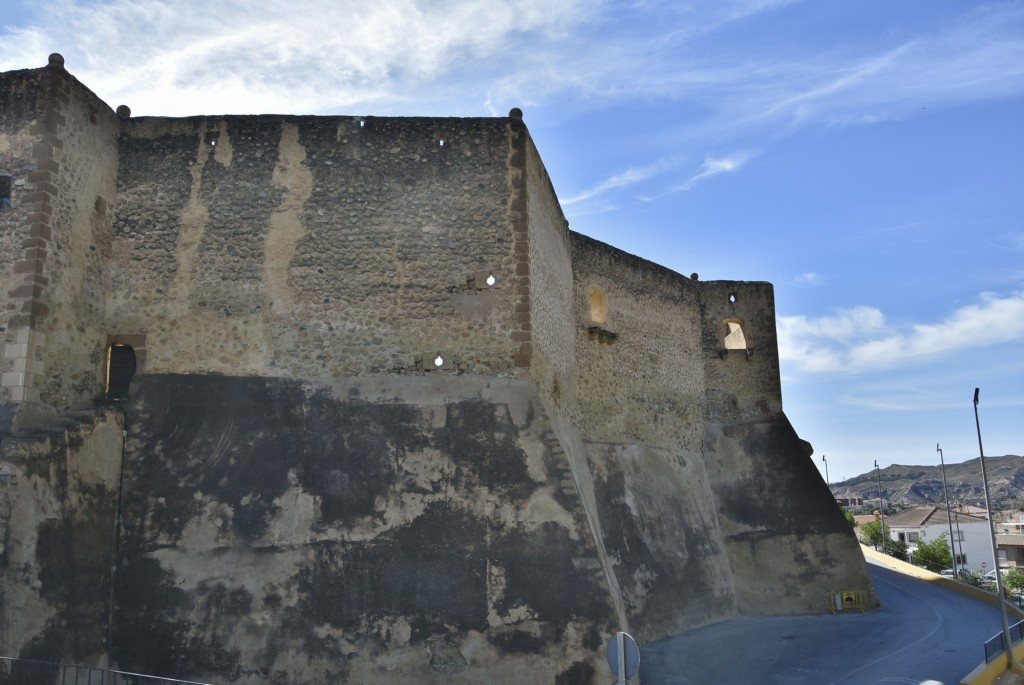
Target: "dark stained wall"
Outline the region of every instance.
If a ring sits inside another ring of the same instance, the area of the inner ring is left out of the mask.
[[[0,447],[0,521],[0,643],[4,655],[35,659],[93,663],[105,656],[110,603],[123,423],[118,412],[103,411],[66,417],[49,425],[46,432],[20,437],[3,434]]]
[[[254,676],[282,683],[326,682],[339,678],[354,682],[379,682],[387,663],[395,664],[387,682],[420,682],[431,673],[462,673],[470,682],[486,676],[490,682],[551,682],[558,673],[592,669],[595,654],[614,624],[607,588],[576,497],[559,483],[564,466],[537,400],[526,382],[412,378],[344,382],[333,387],[284,380],[201,376],[149,375],[139,380],[130,411],[111,658],[128,670],[225,683]]]

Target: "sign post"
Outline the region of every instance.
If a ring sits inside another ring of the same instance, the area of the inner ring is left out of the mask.
[[[623,632],[618,632],[609,642],[607,650],[607,657],[610,668],[617,678],[616,685],[626,685],[630,679],[638,672],[640,659],[639,648],[634,638]]]

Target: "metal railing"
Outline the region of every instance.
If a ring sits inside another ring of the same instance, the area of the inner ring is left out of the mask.
[[[987,640],[984,646],[986,663],[990,662],[1007,649],[1006,648],[1003,633],[1001,632]],[[1022,621],[1010,626],[1009,630],[1011,643],[1015,644],[1024,639],[1024,621]]]
[[[207,685],[202,683],[114,670],[15,658],[0,656],[0,685]]]

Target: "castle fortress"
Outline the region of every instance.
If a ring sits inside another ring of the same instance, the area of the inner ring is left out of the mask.
[[[645,642],[736,615],[824,612],[829,591],[861,590],[874,602],[859,546],[782,409],[772,286],[763,282],[698,281],[570,231],[519,110],[504,118],[384,118],[365,116],[132,117],[125,106],[115,112],[66,71],[59,54],[46,67],[0,74],[0,321],[3,352],[0,397],[0,653],[220,683],[610,683],[602,649],[618,629]]]

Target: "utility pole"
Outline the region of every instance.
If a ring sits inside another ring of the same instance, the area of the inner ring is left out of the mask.
[[[880,518],[881,523],[882,543],[883,547],[882,552],[887,554],[888,544],[888,539],[886,533],[884,517],[884,509],[881,491],[880,471],[877,460],[874,461],[874,466],[876,470],[876,476],[878,488],[878,494]]]
[[[991,506],[980,428],[980,422],[978,416],[979,389],[975,388],[973,401],[979,447],[986,507],[988,513],[988,517],[994,572],[995,570],[996,583],[1002,621],[1003,638],[1008,660],[1008,670],[1017,673],[1022,672],[1021,667],[1017,665],[1015,661],[1009,628],[1005,598],[1003,590],[1002,577],[998,563],[998,557],[994,525],[994,513]]]
[[[937,445],[937,451],[940,455],[940,459],[943,483],[944,498],[950,537],[949,540],[951,554],[953,562],[953,567],[954,577],[958,577],[957,564],[957,557],[954,545],[952,525],[952,516],[950,511],[946,476],[944,466],[944,456],[938,442]]]
[[[963,561],[965,559],[963,551],[963,535],[960,529],[959,523],[960,503],[959,498],[956,502],[956,508],[954,512],[954,516],[956,527],[956,531],[959,548],[961,563],[961,573],[965,565]]]
[[[825,466],[826,484],[830,486],[830,482],[828,474],[828,465],[826,457],[823,453],[822,457],[822,461],[823,461]]]

